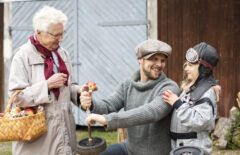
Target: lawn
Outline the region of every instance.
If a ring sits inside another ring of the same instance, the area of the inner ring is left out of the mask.
[[[105,139],[107,144],[108,145],[109,145],[117,143],[117,132],[115,131],[107,132],[102,129],[104,128],[96,128],[92,129],[93,131],[91,133],[92,137],[101,137]],[[77,130],[76,134],[77,136],[77,141],[79,141],[81,139],[88,137],[88,133],[87,129],[83,129],[85,130]]]
[[[95,137],[103,137],[106,141],[108,146],[109,145],[117,143],[117,132],[115,131],[111,132],[107,132],[102,128],[93,128],[92,131],[92,136]],[[11,148],[11,142],[0,142],[0,155],[12,155]],[[212,155],[238,155],[240,154],[240,150],[217,150],[215,147]],[[77,139],[78,142],[81,139],[88,137],[88,133],[87,128],[78,128],[76,133]]]
[[[117,132],[115,131],[111,132],[107,132],[102,128],[93,128],[91,134],[92,132],[92,137],[101,137],[105,139],[107,143],[107,145],[111,145],[112,144],[117,143]],[[11,146],[11,142],[0,142],[0,155],[12,155]],[[76,133],[77,139],[78,142],[81,139],[88,137],[88,133],[87,128],[78,128]]]
[[[0,142],[0,155],[11,155],[12,154],[11,147],[11,142]]]

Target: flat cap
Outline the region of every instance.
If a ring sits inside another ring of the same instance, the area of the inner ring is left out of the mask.
[[[142,42],[138,45],[136,46],[135,50],[137,58],[142,58],[147,59],[154,55],[155,54],[160,54],[158,53],[166,55],[167,57],[171,55],[172,50],[171,46],[164,42],[157,40],[147,39],[149,40],[146,40]]]

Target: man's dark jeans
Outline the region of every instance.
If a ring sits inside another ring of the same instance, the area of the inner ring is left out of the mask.
[[[123,143],[119,143],[107,146],[106,150],[99,155],[128,155],[127,148],[126,149],[126,145],[123,141]]]

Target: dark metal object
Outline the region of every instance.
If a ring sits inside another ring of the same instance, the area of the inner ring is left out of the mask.
[[[84,86],[83,90],[88,92],[89,91],[89,87],[88,86]]]
[[[91,131],[90,124],[88,124],[88,145],[91,146],[93,145],[93,141],[91,135]],[[83,87],[84,91],[88,91],[87,92],[89,91],[89,87],[85,86],[84,85],[84,89]],[[86,111],[88,116],[90,113],[89,107],[87,107]]]
[[[77,153],[79,153],[81,155],[98,155],[106,149],[106,142],[104,138],[96,137],[92,137],[91,134],[91,126],[92,125],[88,124],[88,138],[85,138],[81,140],[77,143]],[[83,91],[89,91],[89,87],[85,86],[83,89],[85,90]],[[87,113],[88,116],[90,113],[90,111],[88,107],[86,111]]]
[[[106,149],[106,142],[104,138],[96,137],[92,137],[92,141],[93,145],[89,145],[89,138],[85,138],[81,140],[77,143],[77,153],[79,153],[81,155],[98,155]]]
[[[180,147],[173,149],[170,153],[170,155],[202,155],[204,154],[202,149],[194,146],[182,146],[184,147]]]
[[[93,145],[93,143],[91,135],[91,128],[89,123],[88,125],[88,144],[89,146]],[[89,111],[89,108],[87,108],[87,111]]]

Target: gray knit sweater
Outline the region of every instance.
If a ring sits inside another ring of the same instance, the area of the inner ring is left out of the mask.
[[[112,130],[118,128],[127,128],[127,137],[126,144],[128,151],[129,155],[165,155],[169,154],[171,147],[169,134],[170,126],[170,113],[172,109],[170,105],[164,102],[162,96],[165,90],[169,89],[177,94],[179,91],[177,84],[168,78],[167,78],[163,72],[157,80],[152,80],[145,82],[139,82],[140,78],[139,70],[132,77],[121,84],[116,90],[113,94],[106,99],[97,101],[93,100],[93,113],[105,114],[107,122],[106,130]],[[124,111],[119,113],[117,112],[122,108],[124,108]]]

